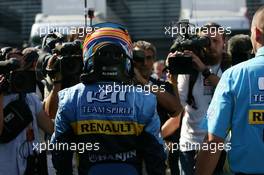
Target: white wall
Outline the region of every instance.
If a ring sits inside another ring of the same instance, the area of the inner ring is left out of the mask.
[[[182,8],[184,9],[201,10],[229,10],[233,12],[238,11],[239,11],[241,7],[246,7],[246,0],[181,0]]]

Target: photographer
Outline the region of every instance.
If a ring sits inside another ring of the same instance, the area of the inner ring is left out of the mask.
[[[54,32],[47,34],[43,39],[41,48],[38,53],[39,54],[39,58],[36,65],[37,73],[37,78],[44,83],[44,99],[49,95],[53,87],[53,83],[52,78],[56,77],[54,76],[60,73],[60,66],[59,61],[55,62],[57,61],[53,59],[53,55],[58,55],[55,52],[56,45],[60,45],[64,42],[64,38],[63,35],[57,32]],[[54,65],[53,68],[48,68],[48,63],[52,63],[55,64],[56,62],[56,66]]]
[[[198,57],[197,54],[192,51],[188,50],[184,50],[183,52],[176,51],[167,57],[176,61],[177,57],[191,57],[194,70],[189,74],[179,74],[177,79],[180,98],[185,110],[183,116],[181,131],[180,142],[180,171],[182,175],[188,174],[186,175],[194,174],[194,169],[196,153],[201,147],[205,135],[205,131],[200,128],[200,124],[205,114],[212,97],[214,89],[219,81],[221,75],[224,70],[223,61],[225,38],[224,33],[219,32],[222,27],[215,23],[209,23],[202,27],[200,37],[208,37],[210,40],[210,44],[205,50],[203,57]],[[221,171],[221,164],[220,166],[219,171]]]
[[[43,68],[46,75],[45,81],[46,79],[46,90],[44,104],[44,108],[50,118],[54,118],[56,114],[58,106],[58,92],[63,89],[74,85],[79,83],[79,78],[83,68],[82,59],[81,43],[78,39],[73,42],[61,42],[61,40],[55,39],[56,42],[53,46],[49,46],[49,50],[52,50],[52,55],[47,55],[42,64],[42,70]]]
[[[48,133],[52,135],[54,126],[43,110],[41,102],[35,94],[29,92],[34,88],[25,89],[29,87],[23,85],[20,78],[25,75],[23,71],[23,54],[17,50],[9,52],[7,58],[10,58],[12,62],[8,62],[7,66],[1,69],[9,70],[12,67],[8,64],[12,64],[13,68],[9,71],[1,75],[0,90],[0,119],[4,117],[3,129],[0,138],[0,165],[0,174],[26,174],[30,175],[43,173],[38,168],[35,161],[36,156],[38,153],[38,148],[33,147],[39,142],[40,144],[38,127],[39,127]]]
[[[47,97],[44,100],[44,108],[50,118],[54,119],[57,111],[58,105],[58,93],[61,89],[62,91],[62,84],[61,86],[62,80],[61,82],[62,78],[60,71],[53,76],[53,78],[50,78],[53,85],[51,90]],[[57,55],[55,53],[50,59],[48,63],[47,68],[49,70],[53,69],[53,66],[57,59]]]

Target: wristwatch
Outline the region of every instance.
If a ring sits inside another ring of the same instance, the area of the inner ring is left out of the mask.
[[[202,71],[202,74],[206,80],[211,74],[212,76],[212,74],[208,68],[206,68],[206,69]]]

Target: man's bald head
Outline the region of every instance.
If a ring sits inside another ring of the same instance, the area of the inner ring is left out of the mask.
[[[264,6],[261,6],[255,13],[252,21],[251,30],[251,40],[254,52],[255,54],[259,48],[264,46]]]
[[[252,22],[252,26],[257,27],[262,31],[264,31],[264,6],[263,6],[259,8],[254,15],[253,18]]]

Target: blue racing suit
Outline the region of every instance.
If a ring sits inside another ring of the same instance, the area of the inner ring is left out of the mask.
[[[156,109],[156,97],[152,94],[141,92],[132,85],[128,86],[122,85],[123,90],[113,89],[117,86],[121,87],[121,85],[111,82],[97,83],[86,85],[81,83],[69,88],[63,90],[59,92],[59,105],[55,121],[55,132],[53,136],[52,143],[61,143],[70,144],[72,149],[77,148],[79,165],[78,170],[80,175],[87,175],[90,168],[94,165],[104,163],[125,163],[134,167],[139,175],[141,173],[142,160],[144,160],[148,174],[153,175],[163,175],[165,172],[165,161],[166,157],[164,151],[163,142],[160,133],[160,121]],[[67,151],[57,147],[53,152],[53,163],[57,173],[65,175],[72,174],[72,154],[74,150]]]

